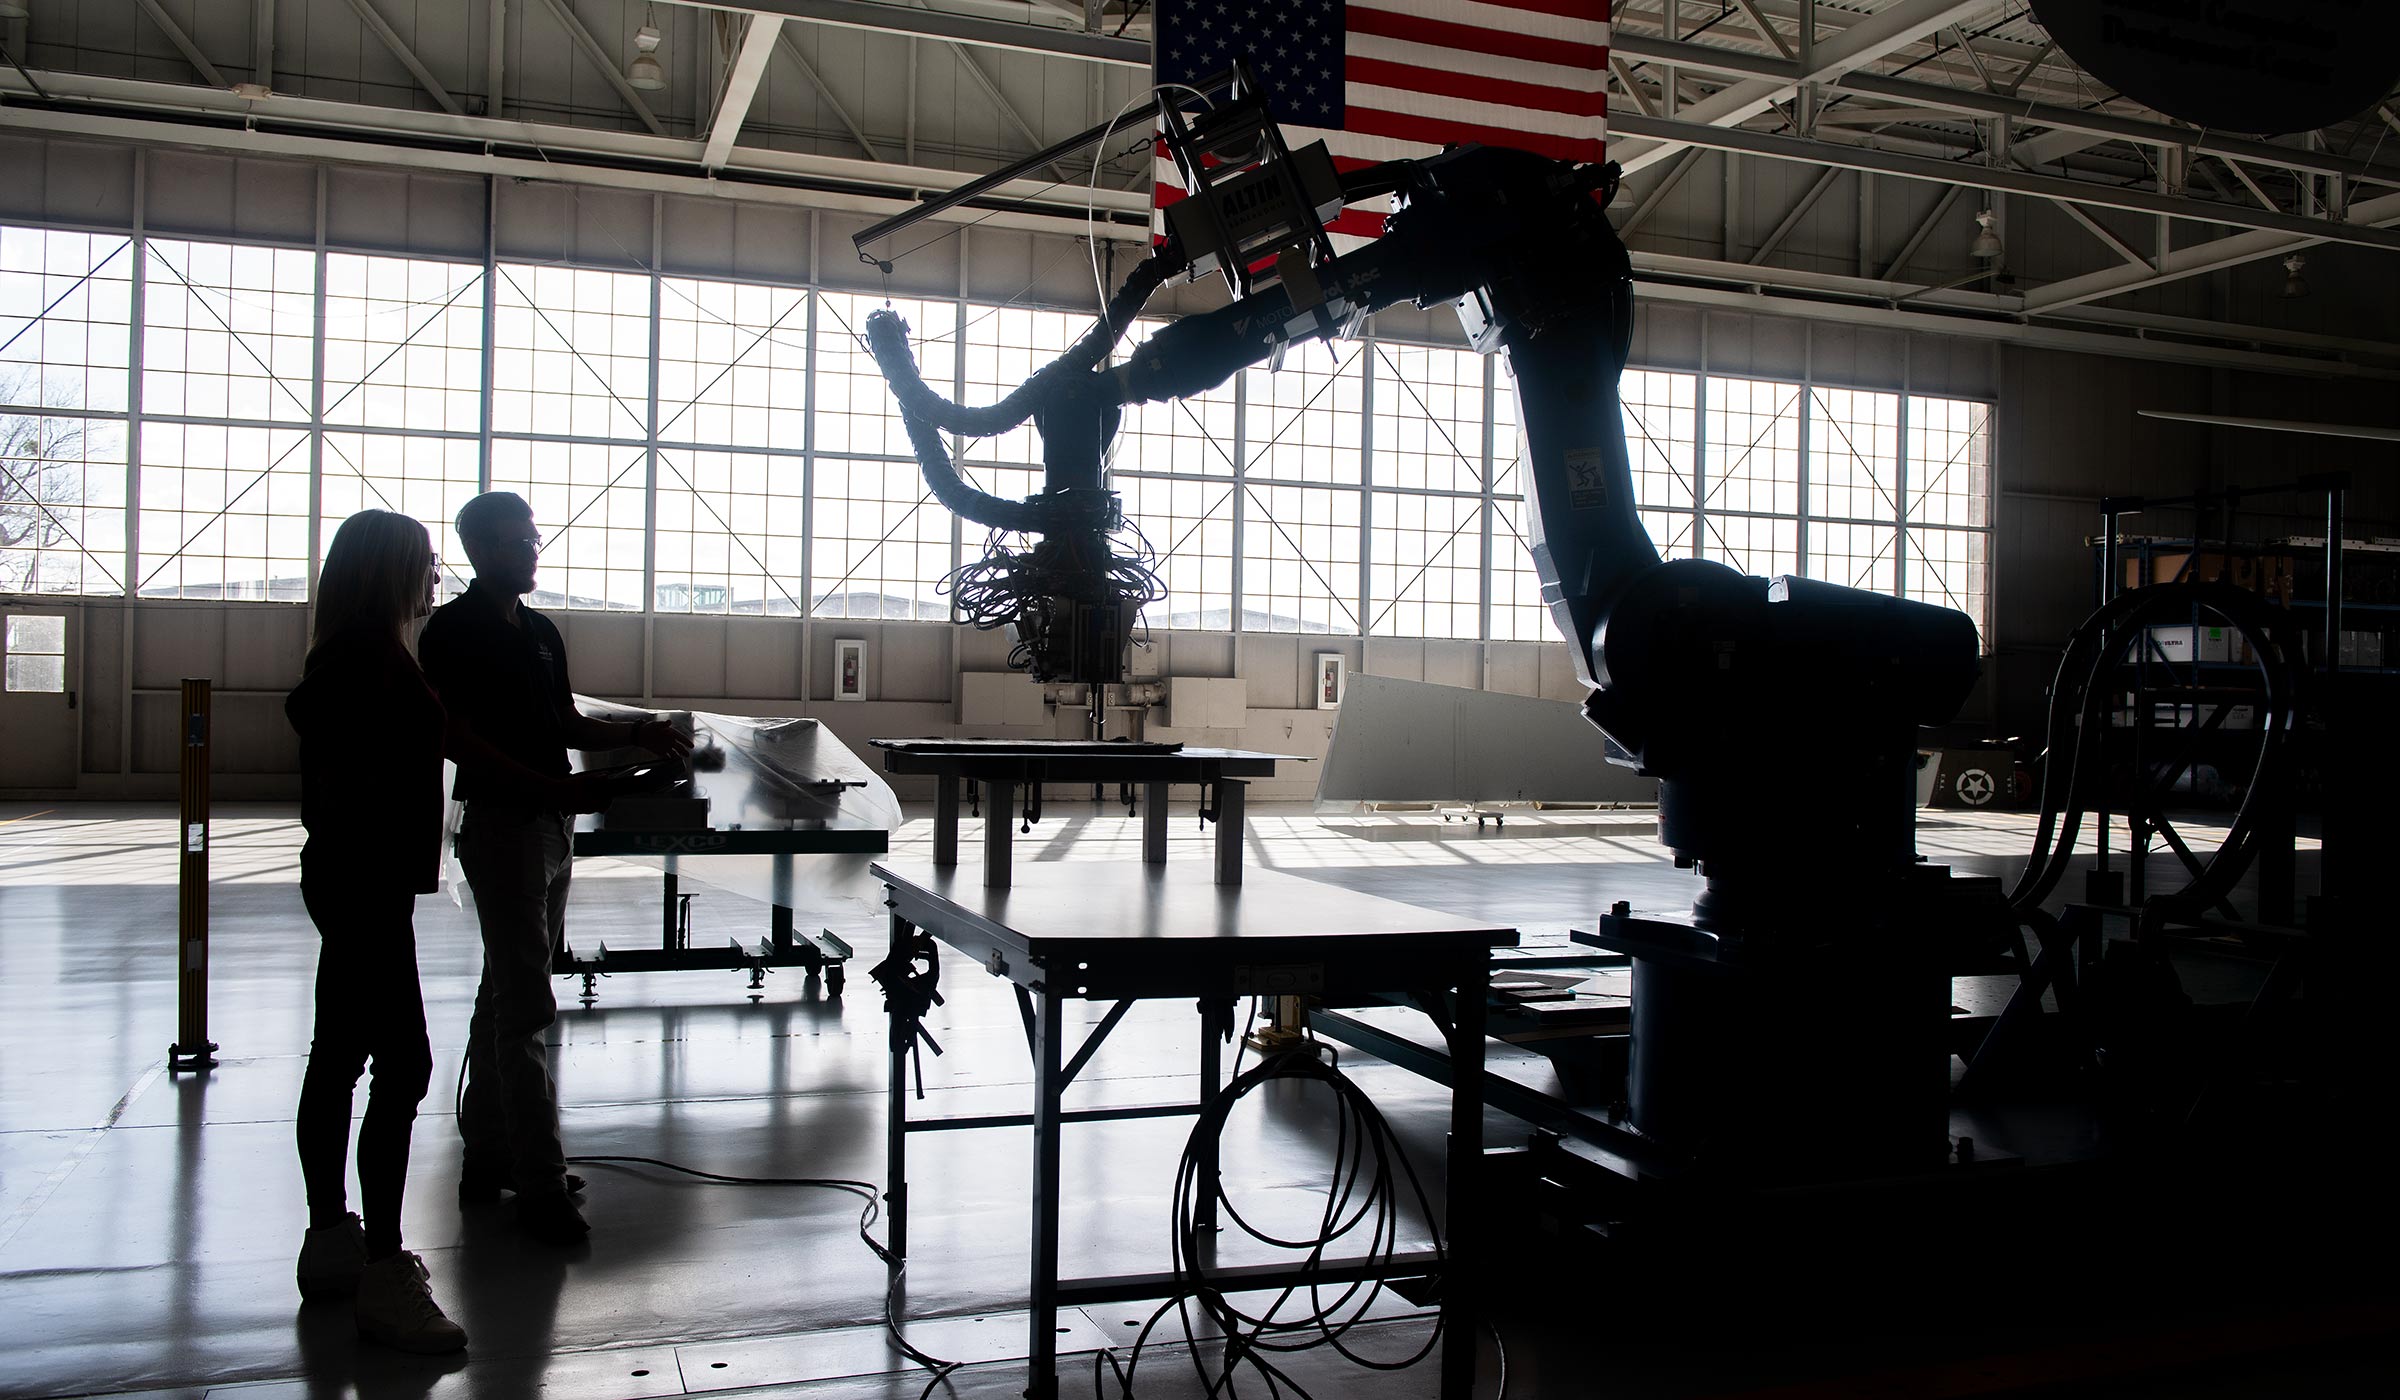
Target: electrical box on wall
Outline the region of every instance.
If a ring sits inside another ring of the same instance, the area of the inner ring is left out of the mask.
[[[1041,687],[1024,674],[1015,672],[962,672],[958,721],[963,725],[998,725],[1037,726],[1047,723],[1049,718]]]
[[[1167,701],[1161,722],[1174,729],[1239,729],[1247,724],[1247,684],[1240,678],[1175,677],[1166,682]]]

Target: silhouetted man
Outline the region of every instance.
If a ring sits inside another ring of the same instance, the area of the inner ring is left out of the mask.
[[[516,1190],[519,1220],[537,1239],[567,1245],[589,1234],[565,1171],[554,1083],[549,1072],[545,1035],[557,1015],[550,974],[553,950],[561,944],[571,869],[571,814],[528,801],[470,761],[460,764],[453,795],[465,804],[456,846],[474,898],[486,957],[469,1030],[466,1084],[458,1121],[465,1145],[459,1193],[463,1204]],[[418,641],[422,667],[451,715],[497,751],[543,777],[569,774],[568,749],[605,750],[637,745],[663,756],[687,752],[691,742],[661,718],[625,723],[587,717],[574,706],[563,639],[552,621],[519,602],[533,588],[541,543],[529,504],[515,493],[491,491],[466,503],[455,523],[476,575],[465,594],[433,612]]]

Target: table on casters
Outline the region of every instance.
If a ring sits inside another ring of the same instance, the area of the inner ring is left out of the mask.
[[[1492,947],[1514,945],[1514,929],[1438,913],[1278,872],[1254,870],[1244,884],[1219,884],[1204,863],[1044,862],[1016,872],[1012,884],[993,888],[976,868],[884,861],[871,867],[887,888],[893,950],[903,954],[920,931],[1013,984],[1035,1069],[1031,1113],[909,1120],[906,1081],[915,1029],[903,1010],[890,1011],[887,1172],[891,1248],[902,1259],[908,1250],[907,1138],[910,1133],[1029,1126],[1033,1129],[1028,1396],[1043,1400],[1057,1395],[1056,1310],[1065,1305],[1168,1297],[1176,1288],[1170,1273],[1059,1279],[1061,1128],[1068,1123],[1195,1114],[1220,1088],[1220,1036],[1231,1030],[1234,1000],[1248,995],[1409,995],[1442,1026],[1453,1060],[1446,1197],[1447,1251],[1440,1395],[1465,1400],[1473,1384],[1477,1339],[1470,1284],[1478,1262],[1484,1019]],[[1070,1110],[1063,1107],[1063,1093],[1137,999],[1195,999],[1203,1012],[1200,1103]],[[1328,1261],[1314,1275],[1324,1281],[1433,1272],[1429,1251],[1371,1270],[1361,1261]],[[1220,1285],[1274,1288],[1303,1277],[1296,1269],[1274,1267],[1212,1271]],[[1065,1006],[1076,999],[1112,1003],[1078,1047],[1065,1045]],[[1212,1202],[1217,1164],[1208,1143],[1199,1196]]]
[[[675,830],[617,830],[580,818],[572,840],[576,856],[664,857],[661,942],[654,948],[614,949],[602,942],[592,954],[581,954],[563,940],[553,952],[553,974],[582,976],[581,1000],[588,1006],[596,997],[596,978],[619,973],[679,970],[748,969],[751,989],[761,989],[768,968],[801,967],[812,977],[822,972],[828,995],[842,994],[850,947],[830,934],[811,935],[794,929],[793,856],[815,854],[879,855],[890,849],[887,829],[850,818],[802,821],[755,828]],[[730,938],[717,947],[691,947],[689,923],[679,900],[679,864],[685,858],[759,854],[770,857],[770,924],[767,935],[752,947]]]

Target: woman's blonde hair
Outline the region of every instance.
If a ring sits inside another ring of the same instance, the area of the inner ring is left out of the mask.
[[[310,662],[329,641],[353,628],[382,629],[398,640],[425,603],[433,555],[428,530],[419,520],[394,512],[369,508],[352,515],[341,523],[328,547],[319,576]]]

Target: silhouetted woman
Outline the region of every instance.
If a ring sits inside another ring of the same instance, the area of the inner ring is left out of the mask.
[[[360,1334],[411,1351],[450,1352],[466,1345],[466,1334],[435,1304],[422,1260],[402,1247],[400,1220],[413,1120],[430,1081],[431,1061],[412,923],[415,896],[438,888],[445,714],[409,651],[405,632],[429,610],[439,571],[424,525],[407,515],[367,509],[343,521],[326,552],[318,584],[314,634],[301,683],[287,698],[286,712],[301,739],[303,899],[322,940],[315,984],[315,1024],[295,1127],[311,1218],[296,1271],[303,1298],[354,1297]],[[356,1150],[365,1221],[348,1211],[345,1184],[353,1088],[370,1061],[374,1074]]]

